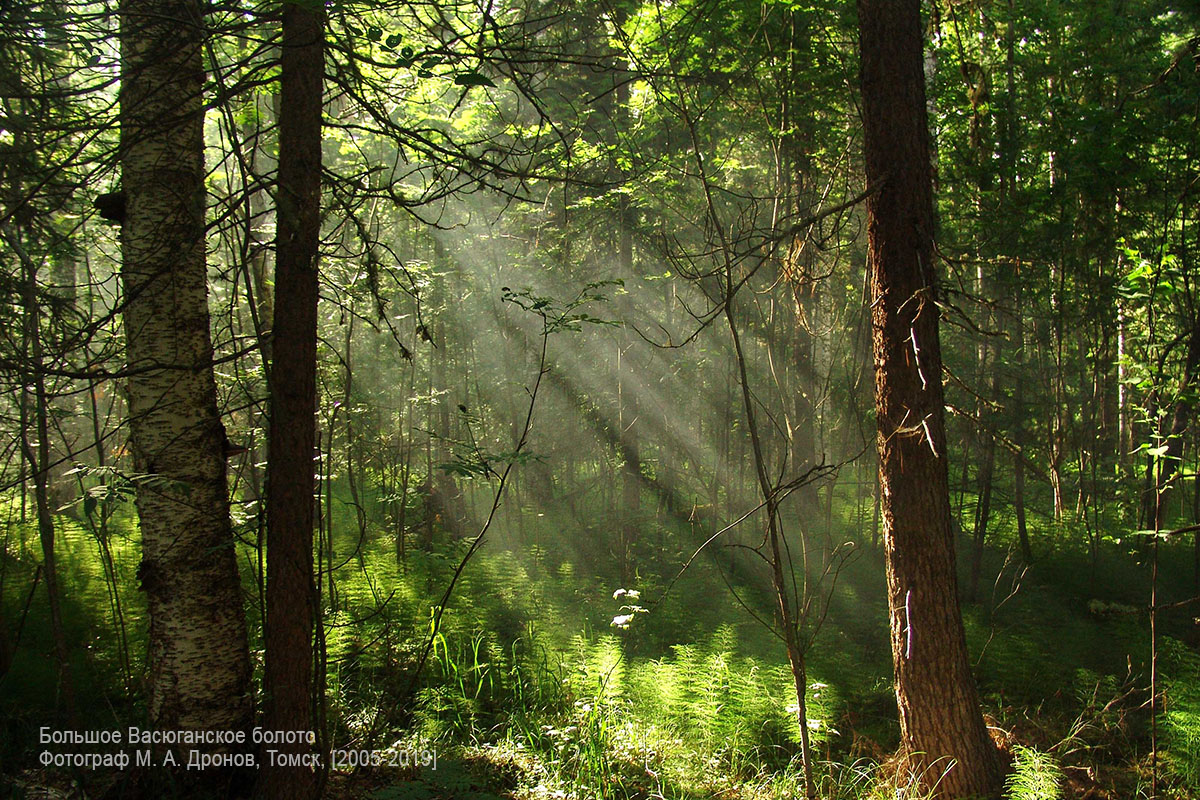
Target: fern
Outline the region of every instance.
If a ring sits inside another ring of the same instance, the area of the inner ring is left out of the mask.
[[[1060,800],[1063,774],[1058,762],[1050,755],[1031,748],[1018,745],[1014,750],[1014,769],[1005,782],[1005,800]]]
[[[1164,671],[1167,683],[1163,720],[1169,752],[1168,762],[1172,771],[1192,789],[1200,789],[1200,671],[1200,658],[1181,642],[1165,636],[1162,644]]]

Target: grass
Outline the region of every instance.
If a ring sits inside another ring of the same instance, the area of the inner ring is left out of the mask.
[[[358,557],[354,517],[336,517],[335,606],[323,580],[330,731],[334,744],[379,747],[398,741],[428,741],[439,750],[439,770],[388,775],[363,771],[332,782],[335,795],[347,781],[362,781],[380,798],[510,797],[515,798],[792,798],[801,793],[794,697],[781,645],[736,607],[711,561],[701,560],[662,596],[692,542],[690,530],[661,523],[639,548],[639,574],[628,588],[576,546],[568,523],[522,514],[520,530],[495,529],[492,542],[467,569],[436,637],[430,662],[414,686],[412,669],[429,630],[431,607],[464,545],[447,541],[428,554],[412,547],[406,564],[396,565],[392,540],[373,522]],[[1148,720],[1143,710],[1147,635],[1141,617],[1111,609],[1144,601],[1145,571],[1110,543],[1093,574],[1083,551],[1047,551],[1006,601],[1016,571],[989,553],[988,571],[1005,574],[994,595],[965,610],[968,637],[989,718],[1004,732],[1012,763],[1007,795],[1015,800],[1080,796],[1084,784],[1132,798],[1144,791]],[[907,783],[890,759],[897,741],[880,558],[868,545],[840,580],[826,628],[810,656],[809,703],[819,785],[825,798],[892,798]],[[59,552],[76,675],[89,725],[106,729],[140,719],[140,685],[126,693],[109,592],[95,542],[82,525],[62,517]],[[53,717],[56,693],[43,591],[30,599],[21,646],[0,687],[3,771],[9,776],[34,764],[37,727]],[[1165,708],[1161,718],[1168,790],[1180,799],[1200,790],[1200,659],[1181,639],[1190,632],[1179,615],[1163,621]],[[134,578],[138,554],[135,528],[127,512],[114,520],[111,542],[131,653],[139,664],[144,657],[146,619]],[[23,617],[38,556],[32,529],[10,525],[2,600],[4,620]],[[622,631],[609,624],[622,602],[612,598],[616,588],[639,589],[648,611]],[[1174,564],[1164,570],[1164,593],[1183,592],[1189,576]],[[248,598],[256,597],[250,550],[241,553]],[[249,603],[253,648],[260,648],[255,603]]]

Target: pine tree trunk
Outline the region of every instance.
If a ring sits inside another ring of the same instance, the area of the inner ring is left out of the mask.
[[[123,0],[120,7],[122,64],[121,115],[122,180],[125,204],[122,277],[125,295],[124,318],[129,368],[127,395],[135,470],[154,477],[137,483],[137,500],[144,554],[137,574],[149,604],[149,717],[158,729],[246,730],[252,722],[251,670],[226,483],[225,434],[217,408],[207,301],[203,143],[203,11],[196,0]]]
[[[997,795],[1001,784],[997,753],[986,732],[969,663],[959,607],[950,511],[933,248],[933,207],[922,55],[919,0],[859,0],[865,159],[868,184],[882,188],[868,199],[868,227],[880,474],[892,647],[903,745],[913,777],[941,798]]]
[[[322,6],[289,3],[284,6],[280,99],[275,301],[267,503],[268,533],[266,644],[264,686],[266,694],[266,728],[273,730],[311,731],[314,725],[312,698],[313,631],[317,600],[313,582],[313,550],[317,392],[316,365],[324,48],[324,14]],[[315,795],[318,786],[310,766],[265,764],[261,775],[265,797],[304,800]],[[304,759],[312,752],[308,743],[278,746],[281,752]]]

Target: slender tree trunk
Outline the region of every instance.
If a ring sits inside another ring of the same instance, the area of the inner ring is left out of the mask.
[[[868,200],[869,267],[871,272],[878,436],[891,637],[902,738],[912,776],[941,799],[998,795],[1001,769],[984,725],[968,656],[959,607],[950,511],[933,248],[933,203],[922,55],[919,0],[859,0],[865,159],[868,185],[880,187]]]
[[[1021,552],[1022,563],[1027,565],[1032,563],[1033,557],[1027,526],[1024,495],[1025,487],[1025,472],[1023,454],[1014,455],[1014,504],[1017,524],[1019,544]]]
[[[621,516],[618,548],[623,585],[629,585],[633,572],[632,555],[634,542],[639,533],[641,518],[641,452],[639,424],[638,369],[628,360],[634,338],[626,332],[618,345],[618,412],[619,435],[623,446],[621,474]],[[619,53],[613,55],[613,76],[612,145],[620,150],[622,136],[626,134],[629,124],[630,82],[627,78],[628,64],[620,61]],[[626,279],[633,277],[633,261],[632,212],[628,194],[621,192],[618,196],[618,235],[614,244],[620,277]],[[620,30],[628,15],[625,7],[617,6],[614,10],[614,24]]]
[[[1018,451],[1013,457],[1014,480],[1014,508],[1016,517],[1019,541],[1023,563],[1027,565],[1033,562],[1033,555],[1027,527],[1025,493],[1025,397],[1024,380],[1018,380],[1014,389],[1014,426],[1013,437]],[[1025,330],[1022,306],[1022,293],[1020,287],[1020,274],[1014,274],[1016,322],[1015,329],[1017,375],[1024,375],[1025,357]]]
[[[36,404],[34,408],[37,438],[36,454],[26,434],[22,442],[30,467],[34,485],[36,515],[43,558],[43,570],[50,613],[50,625],[58,671],[59,702],[67,719],[74,723],[76,714],[74,686],[70,666],[70,652],[63,623],[61,586],[56,561],[55,538],[56,531],[48,491],[49,460],[48,456],[49,442],[44,377],[37,375],[34,379]],[[40,356],[33,364],[40,364]]]
[[[126,690],[132,690],[133,682],[129,644],[120,589],[120,581],[110,543],[109,521],[112,514],[111,503],[100,503],[98,510],[99,519],[98,524],[89,517],[88,523],[97,541],[109,594],[115,634],[118,642],[118,649]],[[102,418],[98,402],[99,382],[89,381],[88,391],[93,441],[96,457],[96,465],[102,469],[108,465],[102,427]],[[80,491],[85,491],[81,476]],[[109,479],[105,477],[103,481],[106,485]]]
[[[314,473],[316,390],[316,364],[324,47],[324,11],[321,5],[290,3],[284,4],[281,61],[275,299],[267,503],[268,533],[266,644],[264,686],[266,693],[266,727],[273,730],[312,731],[314,723],[312,695],[313,632],[316,600],[313,581]],[[314,796],[318,785],[310,766],[267,766],[261,772],[264,797],[303,800]],[[281,752],[304,758],[312,752],[308,743],[278,745]]]
[[[403,571],[406,560],[406,536],[408,524],[407,511],[409,484],[412,468],[413,438],[413,410],[410,403],[404,413],[404,422],[401,427],[404,432],[401,447],[400,481],[397,494],[398,502],[396,532],[396,545],[397,563]],[[409,375],[407,390],[409,396],[415,395],[416,385],[416,359],[412,358],[409,364]]]
[[[252,722],[251,667],[226,484],[225,433],[217,408],[207,301],[203,121],[203,5],[195,0],[124,0],[120,3],[122,68],[121,117],[122,179],[125,207],[122,236],[125,333],[130,374],[126,386],[135,471],[154,477],[138,482],[136,498],[143,542],[138,577],[149,604],[149,718],[158,729],[246,730]],[[217,776],[209,770],[201,775],[207,783]]]
[[[1015,383],[1013,394],[1013,440],[1018,450],[1013,459],[1014,483],[1014,505],[1022,563],[1027,565],[1032,563],[1032,552],[1027,527],[1025,501],[1025,396],[1024,379],[1026,358],[1024,308],[1019,259],[1011,259],[1011,272],[1008,276],[1012,289],[1014,320],[1013,338],[1015,342],[1014,359],[1018,379]],[[1019,148],[1015,77],[1016,25],[1009,24],[1005,34],[1005,69],[1006,91],[1000,150],[1002,164],[1001,175],[1001,202],[1007,204],[1017,189],[1016,161]],[[1010,19],[1015,19],[1014,0],[1006,0]]]
[[[48,424],[48,398],[45,385],[39,306],[37,294],[37,266],[21,244],[18,233],[5,237],[10,247],[16,251],[24,270],[24,342],[28,349],[30,372],[26,377],[26,386],[32,386],[33,391],[23,390],[21,400],[24,409],[32,408],[36,439],[31,443],[27,427],[21,431],[21,447],[33,481],[37,524],[43,558],[42,565],[50,614],[50,625],[58,671],[58,700],[67,720],[73,725],[76,720],[75,696],[70,667],[70,652],[63,623],[61,589],[56,561],[55,537],[56,531],[49,497],[50,451]]]
[[[620,443],[620,455],[621,509],[618,542],[618,558],[623,586],[628,585],[632,575],[632,545],[637,535],[640,516],[640,496],[641,476],[637,426],[638,406],[637,395],[631,387],[635,383],[626,359],[622,357],[624,348],[618,345],[617,359],[618,381],[617,437]]]
[[[789,275],[794,318],[792,371],[796,381],[790,392],[793,419],[791,426],[790,469],[796,475],[816,463],[817,435],[821,422],[815,400],[819,384],[817,376],[818,285],[820,278],[814,269],[815,244],[808,240],[810,231],[804,230],[791,238],[783,270]],[[811,35],[802,10],[795,8],[788,10],[785,24],[787,51],[781,58],[780,85],[780,115],[783,132],[779,141],[779,181],[783,189],[783,207],[789,223],[812,212],[816,198],[812,189],[815,174],[812,152],[812,118],[804,109],[805,93],[810,90],[804,71],[804,56],[812,47]],[[816,483],[799,488],[794,502],[798,513],[810,530],[818,508],[818,488]]]
[[[989,432],[985,432],[986,440],[984,444],[985,451],[979,477],[979,490],[975,518],[970,578],[969,586],[966,595],[968,602],[977,602],[979,598],[979,586],[982,574],[982,566],[988,525],[990,516],[995,460],[995,443]]]
[[[1065,265],[1060,262],[1051,263],[1051,304],[1053,312],[1052,331],[1052,354],[1054,365],[1052,381],[1052,390],[1054,401],[1054,415],[1051,427],[1051,448],[1050,469],[1054,520],[1062,520],[1064,509],[1064,483],[1063,466],[1067,456],[1068,436],[1066,413],[1067,393],[1065,382],[1065,355],[1064,319]]]
[[[1193,595],[1200,595],[1200,532],[1195,532],[1193,536]],[[1194,473],[1193,482],[1192,523],[1200,523],[1200,453],[1198,453],[1198,463]]]
[[[805,780],[805,796],[811,800],[817,796],[813,773],[811,747],[809,739],[806,696],[806,665],[807,645],[801,630],[802,619],[797,617],[808,598],[794,595],[795,579],[788,573],[796,568],[786,550],[776,494],[769,475],[766,457],[756,421],[755,407],[749,382],[746,359],[734,314],[732,279],[727,271],[724,315],[730,331],[741,390],[742,405],[746,416],[746,427],[750,437],[753,467],[764,506],[767,525],[766,540],[769,550],[764,555],[768,563],[775,595],[777,620],[793,676],[793,687],[797,700],[797,722],[800,734],[802,767]],[[807,580],[801,584],[807,588]]]
[[[1171,416],[1170,430],[1160,430],[1158,445],[1166,444],[1166,451],[1161,457],[1149,459],[1146,469],[1141,511],[1141,524],[1144,529],[1160,529],[1163,525],[1167,491],[1182,461],[1184,437],[1193,412],[1194,402],[1192,392],[1200,375],[1200,315],[1192,323],[1183,373]]]

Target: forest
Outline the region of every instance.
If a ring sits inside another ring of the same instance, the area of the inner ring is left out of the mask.
[[[1187,800],[1200,794],[1200,7],[1168,0],[274,0],[2,0],[0,17],[0,797],[447,800]]]

